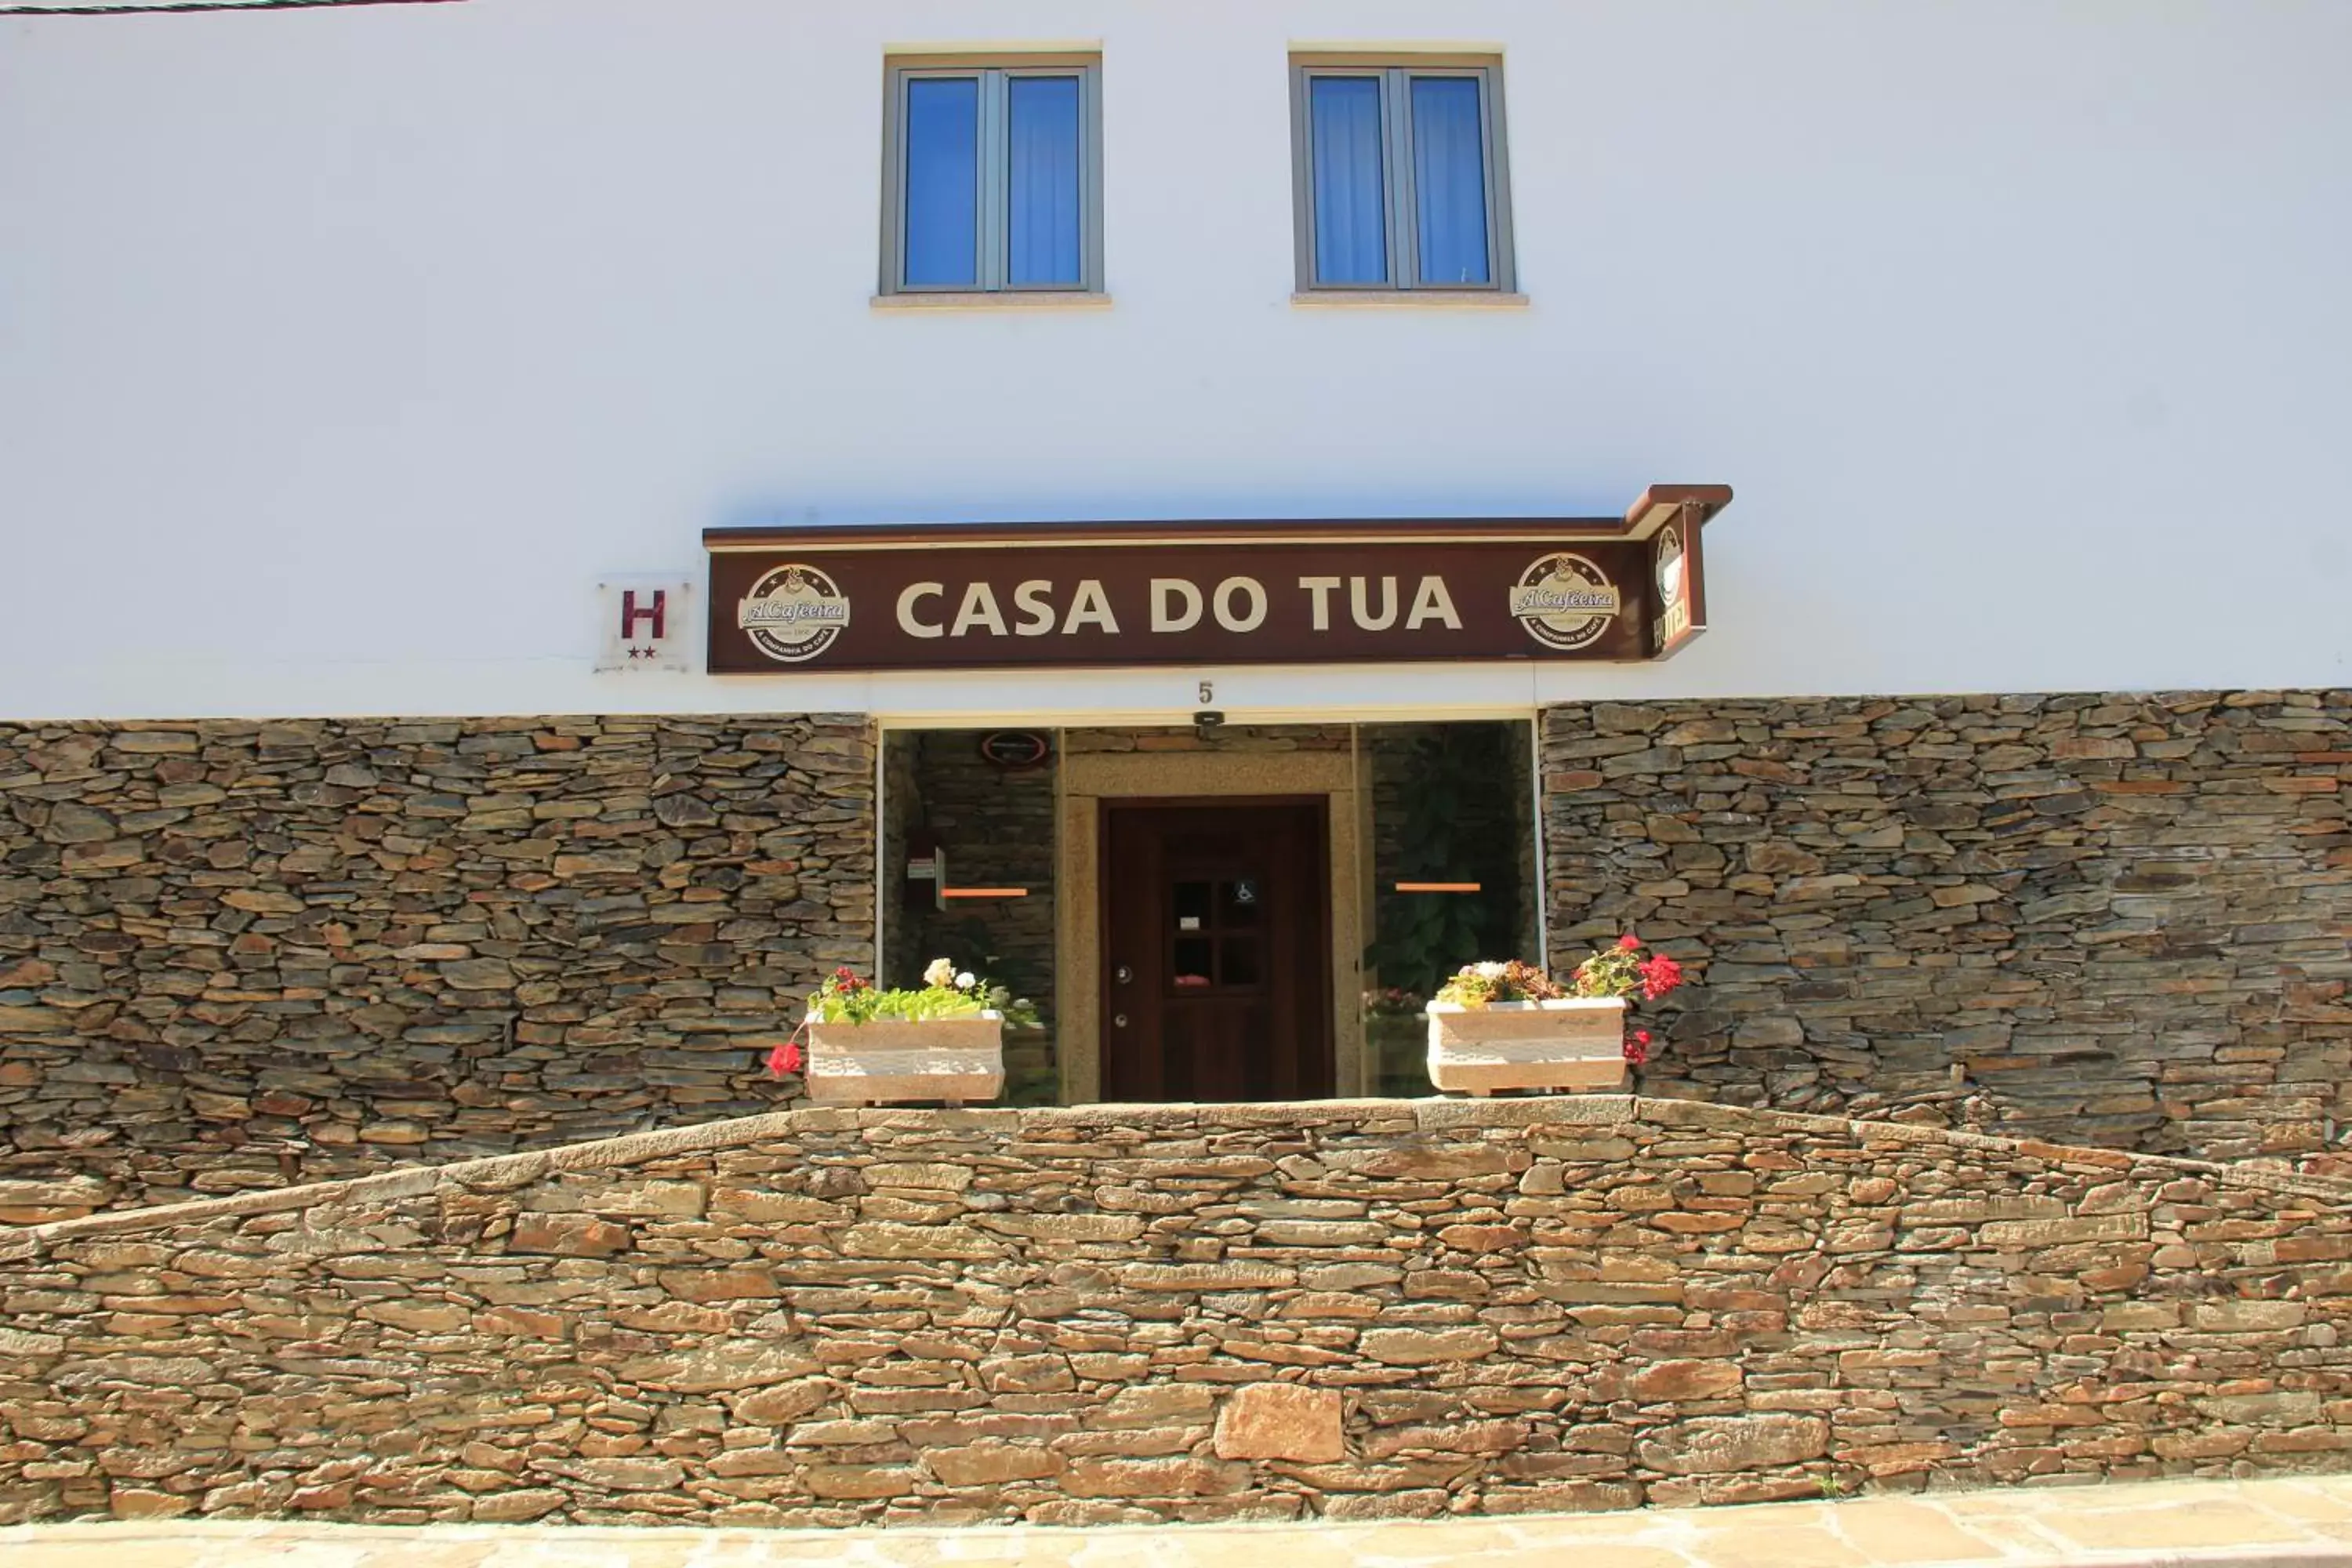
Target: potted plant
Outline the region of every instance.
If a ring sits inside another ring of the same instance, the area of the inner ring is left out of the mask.
[[[1622,1003],[1627,1012],[1621,1057],[1633,1068],[1647,1064],[1654,1044],[1652,1031],[1633,1026],[1633,1016],[1641,1005],[1658,1001],[1685,983],[1682,966],[1669,955],[1655,951],[1632,933],[1625,933],[1612,947],[1596,951],[1580,964],[1571,976],[1572,995],[1581,998],[1615,998]]]
[[[1431,1080],[1439,1089],[1485,1096],[1497,1089],[1606,1089],[1622,1086],[1628,1067],[1647,1061],[1652,1041],[1650,1031],[1630,1027],[1629,1014],[1636,997],[1654,1002],[1682,984],[1679,965],[1630,934],[1580,964],[1565,988],[1541,969],[1516,960],[1468,964],[1447,981],[1429,1005],[1428,1063]]]
[[[1032,1024],[1037,1017],[1031,1005],[940,958],[927,967],[920,988],[879,989],[847,967],[837,969],[810,998],[802,1026],[770,1056],[768,1067],[774,1077],[800,1070],[808,1097],[821,1103],[869,1105],[937,1100],[954,1109],[968,1101],[992,1100],[1002,1091],[1004,1077],[1001,1033],[1005,1023]],[[805,1061],[798,1042],[807,1039]]]

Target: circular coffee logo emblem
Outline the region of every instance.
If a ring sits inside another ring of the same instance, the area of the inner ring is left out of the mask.
[[[1603,635],[1621,610],[1621,593],[1601,570],[1584,556],[1560,552],[1531,563],[1510,590],[1510,613],[1538,643],[1559,650],[1572,650],[1587,647]]]
[[[761,577],[739,605],[738,625],[762,653],[779,661],[798,662],[814,658],[831,646],[849,621],[849,601],[835,582],[823,571],[803,564],[787,564],[774,568]]]
[[[1662,609],[1671,609],[1679,602],[1685,590],[1685,552],[1678,530],[1670,523],[1657,534],[1655,574]]]

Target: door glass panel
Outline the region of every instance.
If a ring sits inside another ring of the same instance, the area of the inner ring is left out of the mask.
[[[1359,766],[1371,791],[1375,939],[1370,947],[1363,1003],[1369,1088],[1390,1096],[1426,1093],[1424,1004],[1448,975],[1473,961],[1539,960],[1541,945],[1535,921],[1535,829],[1532,807],[1532,737],[1526,722],[1364,725],[1358,730]]]
[[[1182,931],[1197,931],[1205,929],[1212,910],[1212,883],[1205,881],[1179,881],[1173,887],[1174,912],[1177,928]]]
[[[1224,929],[1251,928],[1258,923],[1260,884],[1256,879],[1247,878],[1221,884],[1219,923]]]
[[[1261,984],[1263,979],[1258,939],[1253,936],[1223,938],[1222,943],[1219,982],[1225,986],[1254,986]]]
[[[997,765],[981,747],[984,731],[893,730],[883,740],[879,837],[886,900],[879,984],[920,987],[925,970],[937,959],[985,977],[1031,1004],[1040,1018],[1035,1026],[1006,1026],[1002,1042],[1007,1072],[1003,1103],[1019,1106],[1051,1105],[1062,1097],[1056,1007],[1056,851],[1057,771],[1050,752],[1043,765],[1012,769]],[[1107,973],[1124,965],[1139,975],[1160,973],[1155,938],[1119,948],[1107,940],[1100,963]],[[942,875],[948,889],[987,889],[996,896],[940,897]],[[1136,1005],[1139,980],[1104,1015]]]
[[[1208,986],[1213,984],[1213,942],[1207,938],[1181,937],[1175,941],[1171,984],[1180,988],[1191,989]]]

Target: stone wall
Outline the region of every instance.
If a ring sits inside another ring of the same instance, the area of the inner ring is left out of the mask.
[[[0,726],[0,1224],[345,1173],[419,1157],[459,1158],[746,1113],[777,1102],[753,1064],[825,969],[873,963],[875,736],[858,718],[575,719]],[[1556,961],[1631,925],[1691,962],[1697,978],[1644,1085],[1654,1091],[1779,1108],[1918,1116],[2141,1150],[2350,1168],[2352,835],[2345,826],[2352,696],[2311,692],[1603,704],[1552,709],[1544,722],[1548,916]],[[1071,750],[1345,749],[1350,731],[1331,727],[1064,733]],[[988,826],[989,788],[952,796],[959,836],[1035,860],[1038,840]],[[1026,1099],[1051,1094],[1050,1037],[1007,1043]],[[1031,775],[1012,793],[1042,800],[1049,780]]]
[[[1686,1102],[1575,1100],[965,1112],[811,1110],[290,1191],[95,1216],[0,1236],[0,1521],[71,1515],[286,1514],[353,1519],[805,1523],[1414,1516],[1815,1497],[1874,1487],[2333,1469],[2352,1446],[2352,1183]]]
[[[1545,714],[1546,852],[1554,960],[1633,928],[1690,963],[1698,982],[1643,1085],[1658,1092],[1781,1107],[1936,1116],[2105,1145],[2221,1158],[2284,1157],[2331,1169],[2352,1112],[2352,839],[2346,811],[2352,770],[2352,692],[1732,700],[1562,707]]]
[[[872,961],[874,742],[863,719],[555,719],[0,727],[0,1222],[346,1173],[422,1157],[455,1158],[745,1113],[775,1103],[755,1059],[825,969]]]

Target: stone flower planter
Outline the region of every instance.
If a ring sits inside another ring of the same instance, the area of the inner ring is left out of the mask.
[[[1493,1004],[1477,1010],[1433,1001],[1428,1006],[1428,1071],[1436,1089],[1483,1096],[1497,1089],[1607,1090],[1622,1087],[1627,1076],[1624,1057],[1624,1000],[1610,997]]]
[[[970,1016],[919,1020],[879,1020],[864,1023],[809,1024],[804,1084],[811,1100],[830,1104],[876,1105],[916,1101],[943,1101],[952,1109],[967,1101],[994,1100],[1003,1090],[1002,1015],[992,1011]]]

